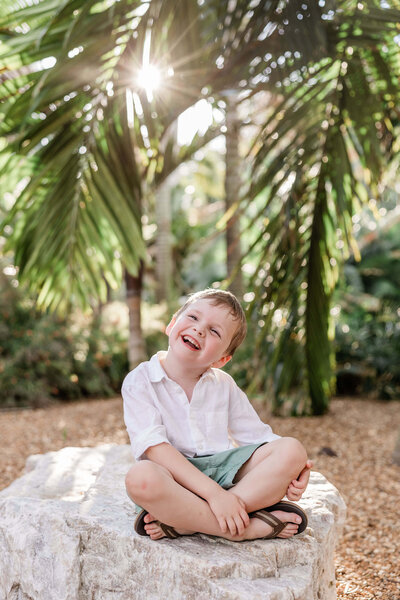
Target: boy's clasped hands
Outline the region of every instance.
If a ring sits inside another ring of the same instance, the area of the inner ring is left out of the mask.
[[[242,499],[235,495],[232,490],[226,490],[221,487],[212,496],[207,499],[209,505],[219,524],[222,533],[228,532],[232,535],[241,535],[249,524],[249,516],[246,510],[246,506]],[[293,480],[289,485],[286,492],[286,497],[291,501],[296,501],[300,500],[308,484],[310,476],[310,472],[313,465],[312,461],[308,460],[306,465],[297,479]]]
[[[219,524],[222,533],[227,533],[228,531],[231,535],[242,534],[249,523],[249,518],[244,501],[233,493],[220,487],[220,489],[213,496],[208,499],[208,503]]]

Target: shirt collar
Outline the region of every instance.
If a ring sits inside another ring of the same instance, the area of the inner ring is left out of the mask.
[[[200,380],[209,378],[212,379],[216,379],[215,369],[213,368],[209,368],[208,370],[204,372],[200,378]]]
[[[160,356],[164,356],[162,355],[165,354],[165,351],[161,351],[156,354],[152,356],[149,362],[149,376],[151,382],[158,382],[165,378],[167,379],[168,377],[166,373],[162,367],[160,361]]]
[[[161,364],[160,358],[166,355],[166,351],[160,351],[151,357],[149,364],[149,376],[151,382],[158,382],[164,379],[169,379]],[[200,379],[211,378],[216,378],[215,369],[211,368],[204,372]]]

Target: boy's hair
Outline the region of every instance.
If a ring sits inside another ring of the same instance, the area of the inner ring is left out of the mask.
[[[226,306],[235,321],[238,320],[238,326],[227,349],[226,354],[228,356],[232,356],[236,350],[243,341],[247,332],[247,326],[245,314],[237,298],[231,292],[209,288],[204,290],[190,294],[183,306],[176,312],[174,316],[177,317],[186,310],[186,308],[196,301],[203,299],[209,300],[213,304],[217,306]]]

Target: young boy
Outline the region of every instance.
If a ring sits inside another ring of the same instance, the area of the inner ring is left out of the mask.
[[[236,541],[273,537],[288,538],[303,531],[307,524],[306,515],[296,504],[280,500],[286,495],[289,500],[299,500],[307,485],[312,464],[300,442],[293,438],[283,438],[273,433],[270,427],[261,421],[246,396],[237,386],[230,375],[220,370],[229,360],[246,335],[246,321],[242,308],[234,295],[226,291],[208,289],[191,295],[184,305],[173,317],[166,330],[169,340],[168,350],[158,353],[129,373],[123,382],[124,416],[136,462],[127,474],[126,487],[129,497],[143,508],[135,522],[135,531],[156,540],[166,536],[172,538],[199,532]]]

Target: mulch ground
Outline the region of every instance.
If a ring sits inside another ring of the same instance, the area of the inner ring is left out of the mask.
[[[314,462],[314,468],[325,475],[339,490],[346,502],[348,509],[347,519],[343,535],[336,552],[337,593],[340,600],[400,600],[400,467],[392,463],[392,456],[400,426],[400,402],[387,403],[357,399],[337,399],[332,401],[330,413],[324,417],[294,418],[267,418],[276,433],[297,437],[303,442]],[[0,489],[6,486],[23,473],[25,461],[29,455],[60,449],[66,446],[93,446],[103,443],[127,444],[128,438],[123,424],[121,400],[113,399],[64,404],[32,411],[0,412]],[[261,408],[260,415],[267,420]]]

